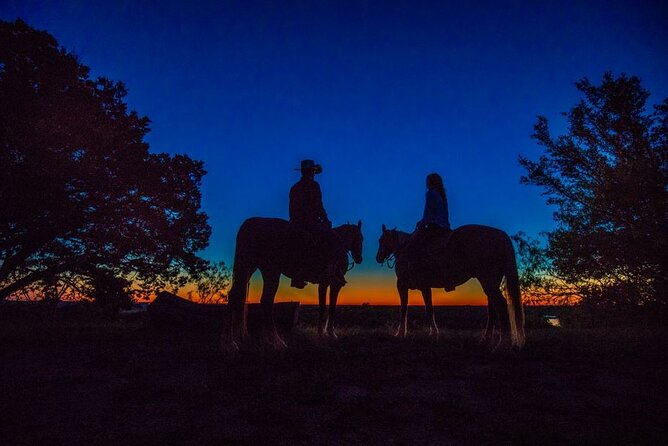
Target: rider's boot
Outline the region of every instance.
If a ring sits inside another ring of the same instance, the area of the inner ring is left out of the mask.
[[[329,264],[328,267],[327,275],[331,286],[335,286],[340,288],[344,286],[347,282],[344,277],[345,271],[341,268],[335,264]]]

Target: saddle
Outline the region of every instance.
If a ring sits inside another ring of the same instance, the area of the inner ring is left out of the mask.
[[[420,274],[415,275],[423,277],[431,284],[435,283],[444,284],[445,291],[453,291],[455,287],[451,280],[448,276],[447,272],[451,270],[450,266],[446,264],[448,244],[451,236],[454,231],[450,230],[432,237],[428,240],[424,240],[419,247],[409,259],[409,267]]]
[[[328,239],[330,230],[322,227],[310,227],[302,225],[293,225],[293,238],[296,246],[298,247],[296,251],[297,255],[295,259],[301,276],[307,281],[313,283],[319,282],[322,278],[323,274],[327,274],[327,269],[333,261],[331,257],[332,246],[332,241]],[[344,272],[347,265],[347,256],[341,266]]]

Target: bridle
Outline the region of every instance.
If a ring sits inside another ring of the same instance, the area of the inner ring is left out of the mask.
[[[348,262],[347,266],[346,273],[350,271],[354,268],[356,263],[353,256],[352,252],[352,248],[347,250],[347,256]],[[350,245],[352,246],[353,244],[351,241]],[[349,225],[352,227],[355,225]]]
[[[386,265],[390,269],[394,269],[394,268],[396,264],[396,256],[395,252],[390,252],[385,258],[385,259],[381,265]]]
[[[351,251],[348,251],[347,253],[348,259],[348,263],[346,271],[347,272],[351,271],[355,266],[355,264],[356,264],[352,255]]]

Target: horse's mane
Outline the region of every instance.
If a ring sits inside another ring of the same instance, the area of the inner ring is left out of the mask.
[[[358,228],[357,225],[347,223],[333,228],[334,231],[342,235],[348,235],[354,231]]]
[[[410,238],[412,234],[407,232],[395,229],[393,229],[389,231],[396,233],[397,237],[398,247],[397,249],[401,249],[408,241]]]

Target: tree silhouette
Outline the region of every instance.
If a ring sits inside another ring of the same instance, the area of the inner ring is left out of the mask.
[[[584,97],[565,115],[568,125],[567,134],[554,138],[550,135],[547,118],[539,115],[533,136],[546,151],[536,162],[520,156],[520,163],[528,170],[521,182],[542,187],[548,203],[557,207],[554,217],[558,226],[554,231],[547,233],[547,244],[540,252],[544,259],[533,264],[550,278],[556,278],[587,301],[619,304],[668,303],[666,282],[668,278],[668,129],[668,98],[650,113],[645,110],[649,94],[637,77],[605,73],[601,85],[594,85],[586,78],[575,84]]]
[[[150,153],[144,138],[149,130],[149,119],[127,109],[124,99],[127,91],[121,82],[114,82],[102,77],[90,79],[89,69],[63,48],[47,32],[35,30],[22,21],[0,22],[0,163],[0,300],[30,285],[53,282],[62,274],[72,274],[100,282],[100,278],[119,277],[147,289],[185,283],[188,272],[200,271],[206,264],[195,253],[207,246],[210,230],[206,215],[200,211],[200,183],[204,173],[203,164],[186,156]]]
[[[228,299],[228,293],[232,278],[230,270],[223,261],[218,262],[210,262],[206,268],[194,278],[195,289],[188,292],[188,299],[205,304],[219,304],[226,303]]]

